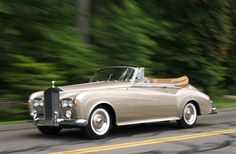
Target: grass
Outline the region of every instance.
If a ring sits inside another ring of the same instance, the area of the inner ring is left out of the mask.
[[[22,124],[26,124],[26,120],[18,120],[14,121],[3,121],[1,122],[0,120],[0,126],[5,125],[11,125]]]
[[[213,98],[213,103],[216,108],[223,108],[236,107],[236,99],[229,98],[223,97],[219,97],[217,98]]]

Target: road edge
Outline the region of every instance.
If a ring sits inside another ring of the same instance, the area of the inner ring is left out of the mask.
[[[36,126],[31,123],[28,123],[24,124],[20,124],[6,125],[1,125],[0,128],[0,132],[6,131],[21,130],[27,129],[31,129],[36,128],[34,127]]]

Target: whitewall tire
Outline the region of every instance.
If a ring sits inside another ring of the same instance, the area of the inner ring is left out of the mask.
[[[197,111],[196,106],[192,103],[187,103],[184,108],[183,111],[181,119],[177,121],[177,124],[182,128],[190,128],[194,126],[197,120]]]
[[[111,122],[111,117],[109,112],[110,111],[105,108],[101,107],[96,107],[92,112],[89,118],[88,125],[84,129],[85,133],[89,138],[94,139],[100,139],[106,137],[108,135],[111,128],[112,120]]]

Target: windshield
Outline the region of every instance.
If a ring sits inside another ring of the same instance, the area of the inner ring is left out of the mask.
[[[95,73],[91,80],[90,80],[91,82],[104,81],[126,81],[124,82],[130,81],[130,78],[131,80],[134,73],[134,68],[123,68],[117,67],[119,68],[107,68],[101,69],[96,72]]]

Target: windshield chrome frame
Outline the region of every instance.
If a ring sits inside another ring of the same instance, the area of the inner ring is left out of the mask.
[[[135,70],[135,72],[132,79],[132,85],[137,84],[143,84],[144,82],[144,68],[142,67],[138,68],[134,68]],[[136,80],[138,77],[139,76],[140,77],[140,81],[138,82],[136,82]]]
[[[134,71],[133,75],[130,80],[131,81],[125,81],[127,82],[131,82],[133,84],[137,75],[139,68],[130,66],[113,66],[109,67],[106,67],[99,69],[96,71],[95,72],[91,78],[90,78],[89,82],[93,82],[90,80],[92,80],[97,72],[104,69],[119,68],[132,68]],[[103,82],[105,81],[101,81],[99,82]],[[106,81],[104,82],[108,82],[110,81]],[[121,82],[120,80],[119,82]]]

